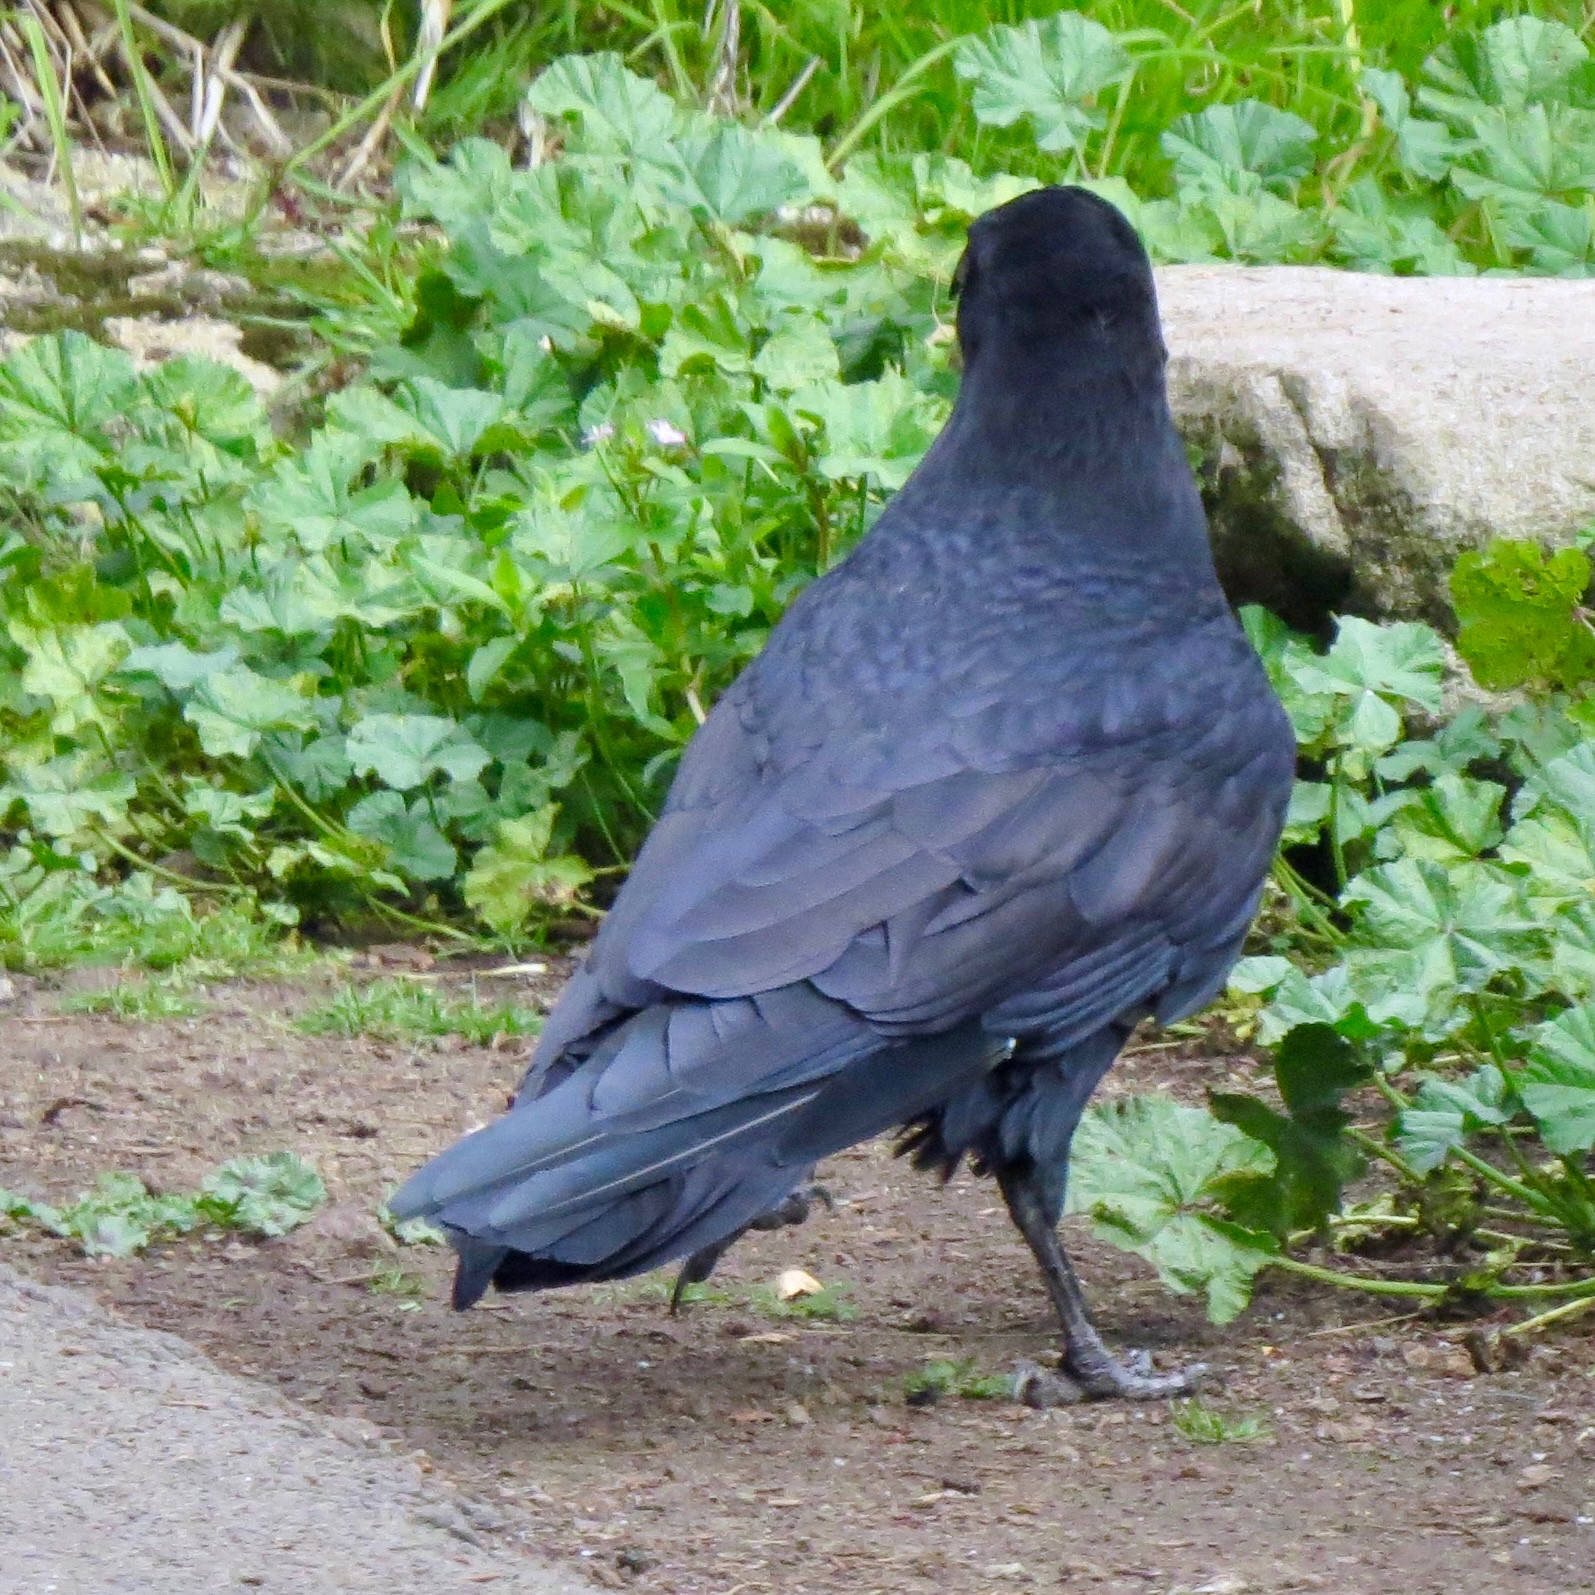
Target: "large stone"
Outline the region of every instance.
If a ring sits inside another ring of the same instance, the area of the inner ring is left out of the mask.
[[[1157,282],[1170,352],[1171,399],[1183,433],[1199,453],[1219,561],[1233,597],[1266,603],[1301,625],[1318,626],[1331,611],[1448,621],[1447,576],[1459,552],[1497,536],[1565,542],[1595,521],[1595,280],[1508,278],[1393,278],[1320,269],[1189,266],[1160,270]]]

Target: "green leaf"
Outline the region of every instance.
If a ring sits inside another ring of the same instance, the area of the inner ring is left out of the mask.
[[[1466,991],[1481,991],[1493,978],[1544,951],[1544,927],[1524,904],[1521,879],[1491,863],[1464,863],[1449,868],[1429,861],[1402,859],[1364,872],[1344,892],[1342,902],[1358,910],[1358,939],[1383,953],[1405,951],[1421,955],[1421,965],[1407,960],[1389,960],[1400,981],[1416,981],[1428,991],[1449,984]]]
[[[979,122],[1004,129],[1027,117],[1036,131],[1038,148],[1048,153],[1079,152],[1087,133],[1104,125],[1105,117],[1090,104],[1102,90],[1129,77],[1130,55],[1110,30],[1076,11],[1061,11],[1043,21],[1029,20],[1016,26],[999,25],[959,41],[952,55],[957,76],[974,84],[971,106]]]
[[[242,664],[210,675],[198,684],[182,712],[195,729],[205,752],[212,757],[246,757],[255,751],[266,731],[284,729],[307,731],[316,726],[315,710],[303,695],[286,683],[262,676]]]
[[[632,155],[640,153],[655,155],[672,147],[678,116],[676,105],[650,80],[628,71],[618,53],[606,52],[589,55],[568,55],[558,59],[535,79],[525,96],[531,108],[546,116],[576,121],[580,148],[585,151]]]
[[[346,542],[359,549],[388,547],[409,533],[415,523],[416,509],[402,480],[390,477],[366,486],[356,486],[370,462],[371,447],[366,441],[343,433],[323,433],[302,453],[280,462],[271,480],[251,492],[247,503],[267,527],[282,529],[306,552],[319,552]]]
[[[1468,146],[1466,141],[1455,139],[1444,123],[1413,116],[1410,95],[1399,73],[1371,68],[1363,72],[1363,88],[1377,105],[1384,121],[1395,135],[1402,165],[1416,176],[1429,181],[1437,181],[1443,178]]]
[[[382,790],[369,795],[353,806],[346,819],[350,829],[358,834],[383,843],[389,849],[389,862],[407,878],[417,880],[445,880],[453,878],[458,862],[456,850],[434,823],[424,797],[407,806],[400,791]]]
[[[255,822],[269,818],[275,806],[277,792],[271,786],[252,794],[237,793],[192,776],[184,778],[183,804],[185,813],[218,834],[245,841],[254,839]]]
[[[14,479],[62,483],[91,475],[113,453],[113,434],[131,410],[137,387],[132,359],[124,352],[103,347],[76,331],[29,340],[0,363],[0,463]]]
[[[103,689],[131,652],[132,644],[124,625],[114,621],[92,626],[62,627],[50,632],[37,630],[18,619],[8,625],[12,639],[28,657],[20,678],[23,691],[48,700],[52,707],[51,728],[58,736],[74,736],[88,728],[111,729],[116,718],[114,708],[104,701]]]
[[[1559,1155],[1572,1156],[1595,1150],[1595,1006],[1585,1003],[1533,1028],[1528,1061],[1517,1078],[1518,1091],[1525,1108],[1534,1117],[1547,1146]]]
[[[1451,173],[1453,184],[1469,199],[1495,199],[1510,209],[1537,209],[1547,200],[1579,197],[1582,191],[1595,188],[1595,111],[1559,105],[1535,105],[1509,110],[1483,109],[1472,118],[1477,151]]]
[[[766,341],[753,361],[752,369],[778,393],[789,394],[810,384],[839,380],[841,373],[836,345],[823,325],[814,318],[792,318]]]
[[[490,756],[451,718],[425,715],[366,714],[348,733],[345,751],[355,774],[374,773],[387,786],[402,792],[421,786],[436,774],[446,774],[453,780],[473,780],[490,761]]]
[[[1577,33],[1563,23],[1530,16],[1520,16],[1499,22],[1479,34],[1457,29],[1424,64],[1420,101],[1454,120],[1465,120],[1479,103],[1517,112],[1535,102],[1561,98],[1571,87],[1590,55]]]
[[[1349,698],[1359,705],[1369,692],[1414,703],[1433,714],[1440,709],[1445,654],[1442,640],[1432,628],[1414,621],[1380,625],[1351,615],[1338,619],[1336,639],[1327,654],[1302,660],[1293,670],[1298,682],[1309,691],[1329,693]]]
[[[1173,164],[1178,180],[1205,188],[1229,186],[1230,173],[1252,173],[1275,193],[1288,194],[1313,167],[1318,131],[1302,118],[1257,100],[1248,99],[1230,104],[1211,105],[1201,112],[1180,117],[1161,137],[1161,147]]]
[[[200,1189],[205,1197],[227,1209],[227,1224],[268,1236],[282,1236],[306,1222],[327,1199],[326,1186],[313,1168],[292,1153],[280,1152],[231,1160],[205,1179]]]
[[[1463,1080],[1429,1076],[1423,1078],[1413,1106],[1398,1114],[1396,1143],[1406,1160],[1420,1173],[1427,1173],[1441,1166],[1452,1151],[1465,1144],[1468,1134],[1505,1124],[1511,1117],[1509,1082],[1495,1065],[1488,1063]]]
[[[466,902],[485,924],[502,936],[519,931],[534,911],[569,906],[579,888],[592,879],[592,873],[581,860],[571,856],[549,856],[557,805],[549,804],[524,817],[500,821],[495,842],[479,852],[463,885]]]
[[[680,139],[675,146],[687,173],[682,195],[690,209],[726,226],[740,226],[807,195],[810,185],[777,136],[757,134],[735,123],[720,123],[710,130]]]
[[[1088,1107],[1075,1134],[1071,1156],[1069,1211],[1090,1213],[1098,1236],[1153,1263],[1165,1283],[1178,1292],[1205,1291],[1209,1313],[1215,1322],[1229,1322],[1247,1304],[1254,1275],[1277,1253],[1274,1238],[1224,1219],[1216,1209],[1224,1177],[1271,1171],[1275,1157],[1266,1147],[1202,1111],[1161,1098],[1145,1097]]]
[[[240,372],[217,361],[189,356],[181,356],[165,361],[142,377],[141,383],[146,401],[175,418],[187,433],[222,451],[250,457],[266,438],[266,414],[254,389]]]
[[[36,765],[12,762],[9,781],[0,788],[0,815],[18,801],[26,808],[31,824],[45,835],[60,839],[81,840],[86,829],[98,824],[118,833],[125,827],[130,806],[137,796],[137,783],[125,772],[105,768],[102,757],[79,750]]]
[[[1459,623],[1457,646],[1479,683],[1491,690],[1508,690],[1531,682],[1570,688],[1595,677],[1595,641],[1579,612],[1592,575],[1588,557],[1576,548],[1564,548],[1549,554],[1535,542],[1494,540],[1483,550],[1465,550],[1453,568],[1450,585]]]
[[[870,477],[886,492],[900,488],[929,446],[940,418],[940,409],[896,371],[890,371],[876,382],[814,384],[793,395],[793,408],[819,422],[824,429],[824,447],[818,467],[822,475],[834,481]]]

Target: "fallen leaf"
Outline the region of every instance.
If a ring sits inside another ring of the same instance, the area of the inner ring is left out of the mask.
[[[789,1301],[801,1297],[817,1294],[824,1289],[821,1283],[810,1274],[801,1269],[793,1268],[783,1271],[778,1277],[775,1288],[778,1298],[783,1301]]]

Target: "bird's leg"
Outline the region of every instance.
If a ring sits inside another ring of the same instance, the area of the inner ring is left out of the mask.
[[[814,1202],[819,1201],[829,1210],[834,1211],[834,1199],[825,1187],[811,1183],[800,1187],[729,1237],[689,1255],[678,1274],[672,1293],[669,1310],[674,1317],[685,1303],[685,1293],[690,1286],[707,1282],[724,1253],[748,1230],[774,1230],[803,1223],[809,1216]]]
[[[1156,1376],[1133,1371],[1110,1353],[1091,1322],[1081,1287],[1045,1206],[1033,1172],[1002,1171],[997,1176],[1011,1216],[1036,1258],[1058,1317],[1065,1344],[1061,1368],[1087,1396],[1101,1398],[1153,1399],[1187,1393],[1194,1387],[1201,1368],[1195,1367],[1176,1373]]]

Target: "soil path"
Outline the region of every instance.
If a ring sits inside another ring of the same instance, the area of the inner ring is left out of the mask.
[[[180,1341],[119,1324],[78,1293],[44,1287],[0,1267],[0,1589],[30,1595],[202,1595],[256,1589],[294,1595],[410,1591],[457,1595],[488,1589],[516,1595],[576,1595],[592,1587],[526,1557],[483,1547],[469,1505],[426,1483],[415,1466],[376,1448],[361,1434],[293,1410],[257,1385],[226,1375]]]
[[[1059,1587],[1076,1595],[1254,1595],[1311,1590],[1348,1595],[1592,1595],[1595,1582],[1595,1322],[1547,1337],[1521,1369],[1478,1376],[1461,1342],[1467,1325],[1390,1318],[1391,1307],[1346,1293],[1267,1282],[1247,1316],[1219,1331],[1133,1259],[1097,1246],[1070,1221],[1086,1285],[1110,1340],[1153,1348],[1162,1364],[1206,1360],[1220,1381],[1206,1401],[1251,1443],[1195,1444],[1167,1405],[1105,1404],[1037,1413],[1005,1401],[950,1398],[926,1409],[906,1404],[904,1378],[939,1358],[991,1375],[1045,1354],[1052,1331],[1033,1267],[986,1183],[962,1175],[942,1190],[872,1144],[822,1170],[839,1203],[799,1230],[752,1237],[726,1259],[715,1296],[671,1320],[661,1279],[493,1301],[462,1317],[446,1310],[448,1258],[433,1247],[394,1248],[371,1217],[396,1180],[429,1152],[496,1111],[516,1078],[524,1043],[494,1048],[303,1035],[292,1016],[327,991],[218,987],[202,1019],[134,1024],[62,1014],[59,994],[26,984],[0,1025],[0,1184],[48,1200],[68,1199],[109,1169],[130,1169],[159,1189],[190,1189],[223,1158],[288,1148],[317,1165],[333,1201],[311,1224],[278,1242],[196,1235],[134,1259],[87,1262],[60,1241],[27,1232],[0,1241],[0,1256],[37,1279],[86,1286],[132,1321],[180,1335],[224,1367],[316,1412],[373,1429],[474,1514],[465,1523],[494,1552],[535,1545],[605,1585],[657,1595],[995,1595]],[[339,1542],[411,1536],[405,1484],[361,1485],[397,1465],[285,1427],[270,1467],[231,1456],[194,1505],[217,1522],[237,1520],[263,1476],[315,1477],[370,1530]],[[1250,1062],[1147,1049],[1114,1072],[1110,1090],[1166,1090],[1196,1100],[1205,1086],[1246,1084]],[[783,1317],[767,1285],[794,1265],[845,1291],[852,1312],[833,1320]],[[47,1527],[93,1433],[62,1434],[51,1482],[28,1487]],[[157,1385],[158,1454],[177,1469],[202,1408],[164,1405]],[[470,1546],[437,1532],[449,1578],[390,1577],[392,1590],[463,1589]],[[102,1429],[103,1386],[140,1385],[78,1356],[67,1374]],[[118,1487],[80,1503],[102,1525],[141,1496]],[[263,1564],[239,1559],[237,1572],[267,1577],[284,1556],[265,1535]],[[15,1421],[0,1413],[0,1455],[15,1451]],[[244,1421],[251,1400],[230,1383],[227,1410]],[[122,1584],[167,1595],[188,1585]],[[71,1577],[59,1592],[107,1588]]]

